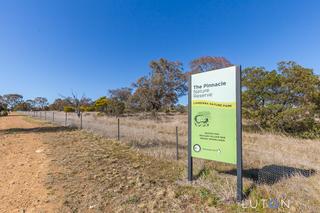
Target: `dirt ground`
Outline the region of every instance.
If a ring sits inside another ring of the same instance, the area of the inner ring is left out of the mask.
[[[18,115],[14,115],[0,118],[0,201],[0,212],[23,212],[27,210],[30,212],[39,212],[39,210],[45,210],[49,212],[55,211],[59,205],[59,200],[52,200],[49,195],[49,191],[44,185],[49,166],[49,160],[43,151],[47,149],[47,147],[43,142],[42,135],[37,134],[37,132],[30,132],[26,131],[41,127],[39,124],[30,123],[22,119],[22,117]],[[55,202],[49,202],[51,200]]]
[[[183,182],[185,178],[185,172],[178,164],[149,157],[135,151],[129,147],[86,132],[74,129],[61,127],[15,114],[7,117],[0,117],[0,212],[170,212],[197,212],[201,211],[210,212],[220,211],[216,198],[207,191],[200,188],[193,187]]]

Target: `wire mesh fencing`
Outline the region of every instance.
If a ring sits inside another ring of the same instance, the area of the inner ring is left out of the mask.
[[[182,116],[169,116],[165,117],[160,120],[139,118],[140,117],[120,117],[100,116],[96,113],[83,113],[79,116],[75,113],[69,113],[54,111],[36,111],[32,112],[22,112],[25,114],[32,117],[50,122],[58,125],[85,129],[86,130],[95,133],[113,140],[119,140],[134,148],[153,156],[168,159],[182,159],[186,158],[187,150],[187,120]]]
[[[138,115],[121,117],[101,116],[96,113],[84,113],[80,117],[75,113],[69,113],[53,111],[23,112],[24,114],[59,125],[79,128],[81,127],[86,130],[114,140],[120,139],[120,141],[151,156],[168,160],[175,160],[178,158],[180,163],[186,163],[187,157],[187,149],[188,121],[187,116],[182,114],[168,115],[164,115],[160,118],[156,119],[147,118]],[[306,140],[265,132],[263,133],[243,132],[243,174],[245,179],[257,184],[271,186],[283,180],[289,179],[294,176],[299,176],[306,178],[313,176],[320,170],[320,157],[319,159],[320,147],[315,140]],[[230,189],[230,185],[234,186],[236,182],[235,180],[236,170],[235,165],[225,164],[217,162],[194,159],[195,173],[198,177],[205,173],[204,166],[208,166],[223,174],[231,174],[234,178],[223,183],[223,187]],[[230,197],[228,190],[219,190],[219,193],[226,192],[226,195],[221,195],[221,197]],[[218,186],[213,184],[212,190],[217,190]]]

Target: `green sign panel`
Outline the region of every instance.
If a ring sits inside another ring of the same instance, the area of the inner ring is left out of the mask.
[[[236,65],[231,67],[225,68],[197,74],[191,76],[191,150],[192,157],[200,158],[228,163],[236,164],[237,160],[237,139],[236,86],[236,75],[237,69]]]

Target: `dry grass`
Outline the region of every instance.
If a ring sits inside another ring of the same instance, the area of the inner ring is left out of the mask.
[[[243,137],[243,150],[245,185],[245,189],[248,194],[247,202],[251,199],[260,199],[279,198],[285,196],[287,200],[290,200],[291,205],[290,212],[320,212],[320,141],[318,140],[308,140],[288,137],[281,135],[266,133],[252,133],[244,132]],[[179,151],[180,159],[177,163],[181,166],[186,165],[187,143],[187,119],[186,115],[162,115],[156,120],[146,119],[141,115],[137,116],[125,117],[120,117],[121,142],[126,144],[134,149],[153,157],[174,161],[176,157],[175,142],[175,129],[177,125],[179,129]],[[197,178],[194,185],[206,188],[218,198],[218,202],[228,203],[236,209],[241,207],[234,205],[235,187],[235,167],[232,165],[200,160],[194,160],[195,174]],[[83,117],[83,127],[88,130],[113,139],[117,138],[117,118],[104,116],[99,116],[95,113],[85,113]],[[74,115],[69,115],[69,119],[68,123],[71,125],[79,125],[79,119]],[[56,112],[55,117],[60,124],[64,124],[64,114]],[[188,184],[183,182],[179,183],[183,186]]]
[[[52,169],[47,182],[47,187],[52,190],[53,196],[61,185],[65,194],[63,199],[64,203],[61,212],[215,212],[219,208],[215,202],[212,206],[210,199],[214,200],[211,195],[198,199],[201,188],[197,187],[190,187],[177,184],[177,180],[182,180],[183,168],[173,162],[169,162],[164,160],[158,160],[153,158],[139,153],[122,144],[82,131],[75,130],[53,133],[46,133],[43,136],[46,145],[50,147],[46,154],[52,159]]]

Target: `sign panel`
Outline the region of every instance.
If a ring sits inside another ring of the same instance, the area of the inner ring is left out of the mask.
[[[237,163],[237,122],[236,95],[237,90],[236,75],[237,69],[236,65],[231,67],[195,74],[191,76],[191,153],[192,157],[200,158],[235,164]]]

